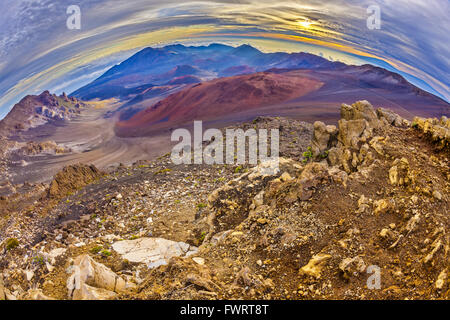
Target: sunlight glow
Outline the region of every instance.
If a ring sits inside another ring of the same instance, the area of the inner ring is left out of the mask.
[[[312,22],[308,20],[303,20],[305,21],[301,21],[299,22],[300,26],[304,27],[305,28],[310,28],[313,23]]]

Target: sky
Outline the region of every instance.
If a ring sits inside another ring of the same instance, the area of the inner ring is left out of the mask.
[[[29,94],[38,94],[45,90],[58,94],[72,92],[95,79],[111,67],[145,47],[180,43],[188,45],[200,45],[217,42],[234,45],[250,44],[265,52],[308,52],[320,55],[328,59],[357,65],[371,63],[399,73],[416,85],[450,102],[450,0],[380,0],[374,1],[358,0],[316,0],[286,1],[248,0],[244,1],[230,0],[205,1],[155,0],[0,0],[0,99],[0,119],[4,117],[16,103]],[[69,29],[66,22],[70,15],[66,9],[71,5],[79,6],[81,13],[81,29]],[[368,28],[367,21],[374,13],[367,8],[374,5],[380,9],[380,29]]]

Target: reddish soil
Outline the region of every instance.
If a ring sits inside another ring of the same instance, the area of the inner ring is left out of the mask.
[[[173,125],[185,123],[194,120],[213,120],[232,113],[238,113],[246,110],[257,109],[298,98],[318,89],[323,85],[320,81],[303,77],[293,77],[288,74],[260,73],[218,79],[195,85],[172,95],[149,108],[137,114],[127,121],[116,123],[116,131],[122,136],[129,136],[145,134],[149,132],[167,127],[168,124]]]

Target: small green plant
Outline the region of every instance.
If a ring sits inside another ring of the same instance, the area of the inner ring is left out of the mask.
[[[197,209],[201,209],[207,207],[207,204],[203,203],[199,203],[196,205]]]
[[[102,246],[95,246],[97,247],[93,247],[90,251],[92,252],[90,253],[97,254],[103,249]]]
[[[199,242],[202,243],[203,243],[203,242],[205,239],[207,233],[205,232],[207,231],[203,231],[200,236],[199,238]]]
[[[303,152],[303,158],[304,156],[303,163],[307,163],[308,162],[312,159],[313,155],[312,153],[312,149],[313,148],[309,147],[308,146],[307,151]]]
[[[9,238],[6,242],[6,248],[8,251],[13,249],[19,246],[19,241],[15,238]]]
[[[411,127],[414,128],[418,128],[418,123],[414,122],[412,122]]]
[[[328,157],[329,151],[327,150],[323,152],[320,156],[323,160],[324,159]]]
[[[104,257],[108,257],[112,255],[112,253],[108,250],[105,249],[101,251],[101,255]]]
[[[173,170],[169,168],[164,168],[166,169],[162,169],[156,172],[155,171],[155,175],[161,174],[163,173],[167,173]]]
[[[40,255],[33,257],[33,261],[35,264],[42,265],[44,264],[44,257]]]
[[[236,173],[237,173],[241,172],[242,168],[241,164],[240,166],[236,167],[234,171]]]

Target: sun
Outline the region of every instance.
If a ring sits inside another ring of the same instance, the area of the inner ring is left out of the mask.
[[[308,20],[303,20],[305,21],[300,21],[299,23],[302,27],[306,28],[310,28],[312,24],[312,22]]]

